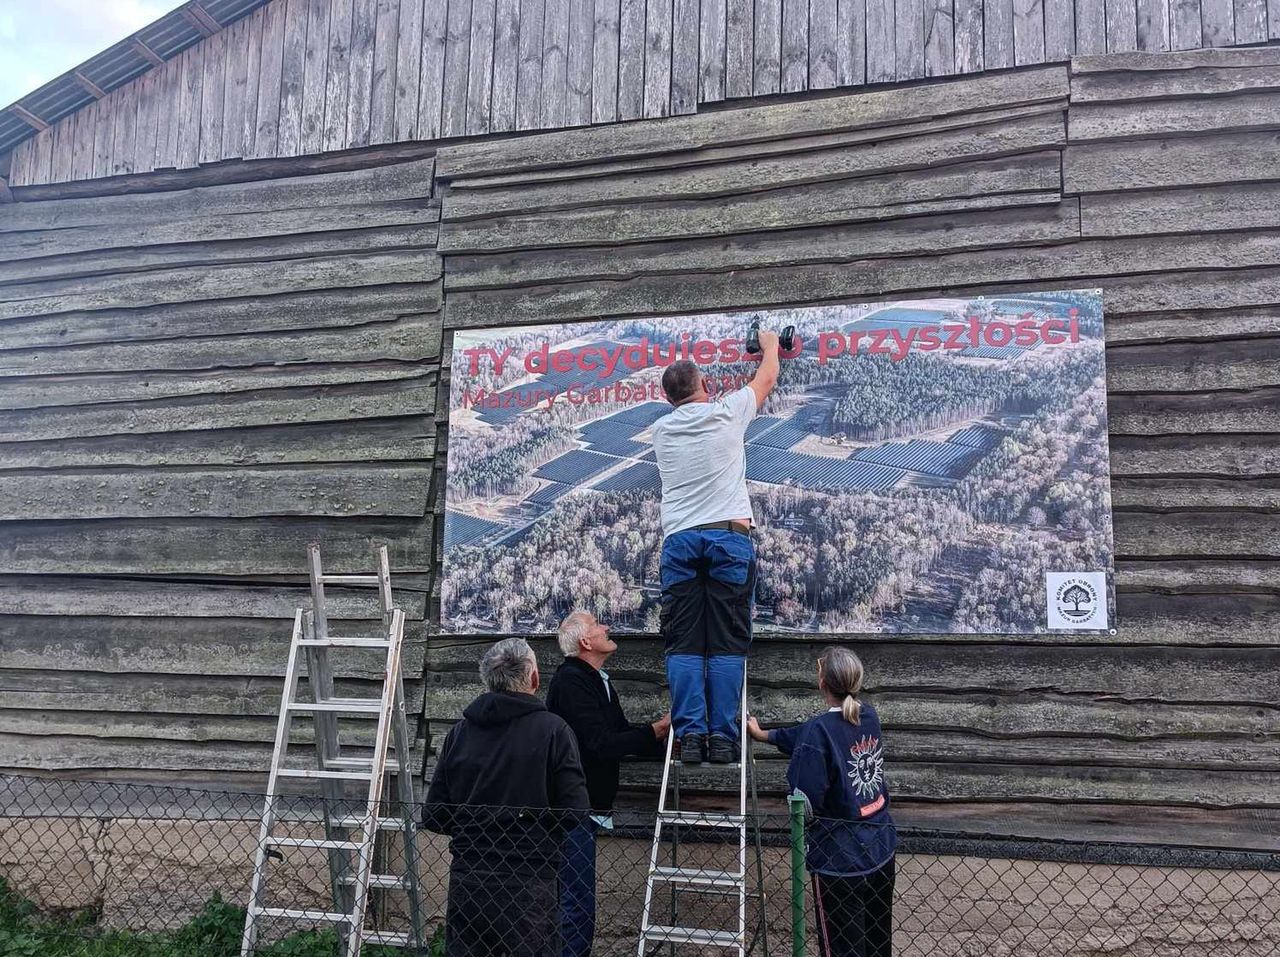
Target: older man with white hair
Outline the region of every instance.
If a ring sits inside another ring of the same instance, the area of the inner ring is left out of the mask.
[[[595,911],[595,827],[611,825],[610,816],[619,786],[621,758],[632,755],[657,757],[670,727],[669,714],[651,723],[629,723],[604,665],[619,648],[606,627],[588,612],[577,609],[561,623],[557,637],[565,659],[551,680],[546,706],[566,721],[577,738],[594,818],[586,821],[568,835],[560,875],[562,957],[585,957],[592,951]]]
[[[535,695],[540,683],[535,655],[526,640],[514,638],[495,643],[480,659],[480,676],[485,690],[464,711],[441,745],[424,810],[424,826],[451,838],[450,882],[447,907],[445,949],[450,957],[559,957],[558,876],[565,835],[584,820],[590,803],[575,736],[562,718],[550,712]]]

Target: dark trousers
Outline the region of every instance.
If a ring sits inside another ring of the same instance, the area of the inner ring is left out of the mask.
[[[813,874],[819,950],[822,957],[890,957],[892,950],[892,910],[896,863],[891,859],[883,868],[871,874],[858,877],[837,877]]]
[[[556,878],[502,875],[458,871],[451,869],[446,918],[445,953],[450,957],[560,957],[559,910]]]
[[[587,957],[591,952],[594,934],[596,902],[596,824],[589,819],[568,834],[565,840],[563,861],[560,870],[560,898],[562,957]]]
[[[751,538],[727,529],[690,529],[667,536],[663,543],[660,568],[662,591],[659,623],[668,659],[668,674],[672,698],[672,731],[678,738],[690,733],[718,733],[736,741],[740,734],[737,717],[746,657],[752,634],[751,623],[757,563]]]

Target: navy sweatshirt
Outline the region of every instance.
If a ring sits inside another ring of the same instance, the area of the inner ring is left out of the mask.
[[[814,817],[808,824],[807,867],[811,872],[833,876],[862,876],[877,871],[893,858],[898,838],[889,811],[889,795],[885,778],[881,725],[875,709],[863,703],[858,726],[848,723],[836,708],[795,727],[768,731],[768,740],[791,758],[787,774],[790,791],[805,795]]]

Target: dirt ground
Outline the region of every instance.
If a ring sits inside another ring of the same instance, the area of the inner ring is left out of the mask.
[[[1050,957],[1077,955],[1105,957],[1273,957],[1280,952],[1280,873],[1080,864],[975,857],[900,855],[895,904],[895,953],[904,957]],[[246,898],[258,833],[257,821],[47,818],[0,818],[0,873],[17,889],[45,908],[94,908],[106,924],[139,930],[167,928],[183,923],[216,892],[236,903]],[[602,835],[598,851],[597,955],[634,954],[644,894],[649,842],[642,839]],[[273,863],[271,902],[298,908],[328,909],[331,905],[325,852],[288,849],[283,860]],[[769,954],[791,954],[790,867],[787,849],[767,847],[762,854]],[[449,855],[444,841],[424,834],[419,839],[420,879],[429,924],[443,919]],[[736,926],[738,901],[682,892],[677,921],[720,929]],[[736,849],[709,845],[685,845],[680,863],[720,870],[736,866]],[[387,894],[385,927],[402,926],[403,901]],[[670,917],[670,896],[655,894],[654,914]],[[296,825],[293,834],[319,836],[313,825]],[[759,908],[753,899],[748,906],[748,922],[755,927]],[[812,931],[814,920],[811,901],[806,919]],[[810,933],[808,952],[818,953]]]

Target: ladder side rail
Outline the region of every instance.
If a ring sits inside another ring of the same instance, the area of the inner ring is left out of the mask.
[[[399,815],[402,819],[403,855],[405,875],[405,888],[408,898],[411,938],[418,950],[425,949],[424,928],[420,901],[419,864],[414,817],[416,802],[411,765],[411,757],[413,745],[408,726],[402,669],[397,675],[394,731],[397,767],[397,795],[399,802]]]
[[[748,709],[747,686],[747,674],[744,661],[744,666],[740,708],[739,771],[739,807],[742,820],[742,827],[738,829],[738,874],[740,875],[738,924],[739,928],[739,943],[737,948],[739,957],[745,957],[746,929],[746,879],[747,871],[746,854],[747,834],[746,817],[748,809],[747,802],[748,744],[747,725]]]
[[[377,569],[378,589],[384,627],[390,628],[391,622],[391,616],[394,609],[390,572],[389,559],[387,545],[378,545],[375,551],[375,565]]]
[[[256,946],[258,912],[261,906],[268,860],[268,843],[275,821],[279,771],[288,744],[292,715],[286,704],[295,698],[299,678],[298,657],[299,642],[304,632],[304,613],[302,609],[296,609],[274,746],[270,766],[254,870],[252,877],[244,930],[242,936],[241,957],[251,957]]]
[[[404,627],[404,612],[396,608],[392,614],[390,646],[387,650],[386,667],[378,726],[371,771],[367,803],[354,882],[354,908],[351,915],[350,931],[345,948],[346,957],[359,957],[372,865],[372,851],[377,832],[377,820],[385,777],[396,683],[395,678],[399,673]]]
[[[646,934],[650,921],[654,884],[653,874],[658,866],[658,858],[660,847],[667,786],[674,753],[674,732],[669,732],[667,742],[658,808],[655,818],[654,832],[650,855],[649,865],[638,946],[638,957],[644,957],[648,941]]]
[[[374,574],[368,577],[376,587],[383,631],[389,638],[394,609],[390,573],[388,550],[384,543],[372,547]],[[385,874],[390,872],[391,842],[380,830],[375,829],[373,853],[373,869],[375,873]],[[388,891],[375,886],[371,890],[372,899],[367,906],[377,914],[387,911],[390,895]],[[390,811],[389,802],[393,799],[384,792],[379,812]],[[395,735],[397,747],[400,743],[399,736]],[[397,761],[396,768],[402,763]]]

